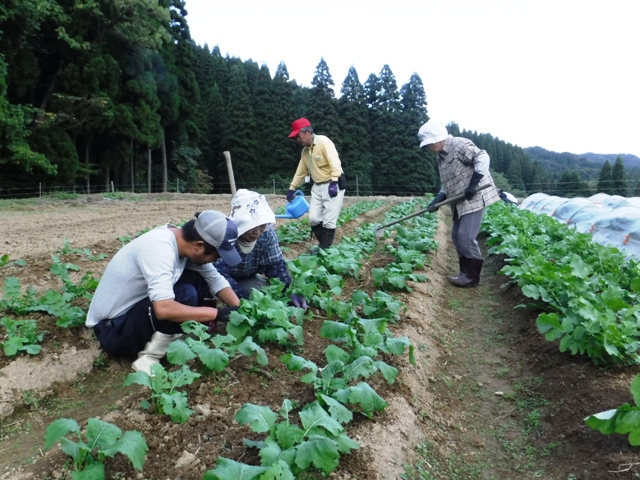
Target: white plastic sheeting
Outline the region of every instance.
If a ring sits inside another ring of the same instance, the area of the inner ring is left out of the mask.
[[[547,215],[582,233],[591,233],[594,241],[603,245],[615,247],[629,255],[640,259],[640,197],[626,198],[621,196],[599,193],[587,198],[578,197],[574,198],[568,198],[553,196],[542,193],[536,193],[524,199],[520,206],[521,209]]]

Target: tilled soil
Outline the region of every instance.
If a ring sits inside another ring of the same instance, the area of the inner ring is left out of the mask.
[[[412,292],[395,293],[408,307],[400,322],[392,327],[396,337],[407,336],[415,347],[417,365],[411,365],[406,356],[383,359],[401,371],[393,386],[373,376],[369,382],[390,406],[371,420],[358,415],[348,428],[348,435],[360,442],[361,448],[342,458],[334,479],[398,479],[403,473],[408,479],[511,478],[586,479],[637,478],[639,457],[623,435],[605,436],[584,426],[584,416],[632,401],[628,386],[639,368],[596,368],[586,359],[558,352],[557,344],[547,342],[535,329],[535,308],[513,308],[526,303],[517,287],[501,288],[507,280],[499,274],[504,259],[487,255],[482,284],[476,289],[456,290],[444,280],[458,262],[449,240],[449,213],[440,209],[439,249],[432,253],[427,282],[411,284]],[[35,315],[48,331],[41,355],[10,360],[0,355],[0,464],[5,467],[0,479],[69,478],[65,455],[56,447],[48,452],[42,451],[45,427],[55,418],[68,416],[83,425],[89,417],[98,417],[125,430],[139,430],[150,448],[142,475],[134,471],[122,455],[107,461],[107,478],[201,479],[205,471],[214,468],[220,456],[252,464],[260,464],[254,449],[245,448],[242,438],[262,438],[232,420],[244,402],[267,405],[277,412],[286,397],[303,404],[313,401],[313,390],[280,363],[281,347],[267,346],[269,365],[260,368],[244,357],[234,360],[223,373],[202,378],[187,388],[190,406],[195,412],[184,425],[172,423],[167,416],[153,415],[139,406],[149,393],[140,387],[122,387],[131,361],[105,356],[89,330],[55,328],[55,319]],[[23,286],[31,285],[40,290],[55,288],[59,281],[50,271],[51,255],[62,249],[65,238],[71,247],[111,256],[123,245],[121,239],[162,223],[187,221],[194,212],[210,208],[227,212],[231,196],[167,195],[142,196],[136,201],[107,200],[97,195],[66,202],[45,201],[32,204],[17,203],[0,211],[4,226],[0,254],[9,253],[11,260],[25,259],[26,266],[13,264],[0,268],[0,283],[10,276],[17,276]],[[304,357],[321,364],[326,341],[319,334],[323,312],[312,309],[305,323]],[[382,247],[364,268],[361,280],[348,280],[343,295],[347,296],[355,289],[374,291],[369,269],[389,262]],[[62,260],[80,265],[79,276],[89,271],[98,279],[109,260],[91,261],[81,254],[68,254]],[[380,222],[386,209],[402,199],[388,198],[388,204],[338,229],[338,239],[365,222]],[[291,259],[310,246],[292,245],[287,254]],[[273,209],[285,204],[284,198],[268,196]],[[347,197],[345,207],[357,200]],[[312,473],[307,478],[322,478]]]

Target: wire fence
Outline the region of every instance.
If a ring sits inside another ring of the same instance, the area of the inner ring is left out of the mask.
[[[64,197],[80,195],[130,193],[138,194],[161,193],[165,192],[163,183],[114,184],[112,181],[109,185],[102,184],[48,185],[41,183],[32,185],[4,187],[0,183],[0,199],[46,197]],[[414,196],[429,193],[435,193],[440,189],[440,185],[380,184],[363,186],[359,184],[357,174],[348,183],[346,195],[351,196]],[[197,191],[190,188],[185,182],[178,180],[168,181],[166,192],[171,193],[194,193],[227,194],[232,192],[229,182],[213,182],[207,191]],[[265,194],[285,195],[290,183],[273,180],[271,184],[263,182],[238,182],[235,188],[245,188]],[[554,183],[537,184],[526,189],[527,194],[540,192],[544,193],[564,195],[582,186],[572,182],[552,182]],[[635,182],[629,182],[626,196],[632,196],[637,195]],[[589,182],[584,184],[596,194],[598,182]],[[310,190],[311,184],[306,184],[298,188],[307,194]],[[516,190],[524,192],[522,188]]]
[[[46,197],[59,197],[95,194],[116,194],[120,193],[143,194],[168,192],[169,193],[193,193],[226,194],[231,193],[231,187],[229,182],[212,182],[209,189],[199,191],[189,187],[185,182],[178,180],[168,181],[166,191],[162,183],[116,184],[112,181],[109,185],[101,184],[49,185],[42,183],[32,185],[4,187],[0,184],[0,199]],[[391,184],[387,185],[365,186],[360,185],[356,175],[348,184],[345,194],[349,196],[403,196],[420,195],[437,192],[440,186],[430,185],[413,185]],[[236,182],[236,189],[245,188],[265,194],[285,195],[289,187],[289,183],[274,180],[270,182]],[[312,184],[308,183],[299,187],[305,194],[309,192]]]

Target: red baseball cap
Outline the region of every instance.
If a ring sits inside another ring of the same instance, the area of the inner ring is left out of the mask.
[[[300,118],[292,122],[291,130],[292,128],[292,130],[288,137],[291,138],[296,137],[301,129],[305,127],[310,127],[311,125],[309,121],[305,118]]]

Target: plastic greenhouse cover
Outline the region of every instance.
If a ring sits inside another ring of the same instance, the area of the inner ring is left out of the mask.
[[[524,199],[520,207],[521,209],[548,215],[554,218],[581,233],[591,233],[593,240],[600,244],[617,248],[630,256],[640,259],[640,197],[626,198],[621,196],[599,193],[588,198],[577,197],[569,199],[540,193],[536,193]]]

